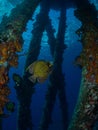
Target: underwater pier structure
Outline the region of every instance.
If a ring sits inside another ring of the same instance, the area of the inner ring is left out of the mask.
[[[35,92],[35,88],[34,87],[36,83],[33,83],[28,80],[28,73],[24,71],[23,77],[22,78],[22,82],[18,84],[20,85],[18,87],[17,84],[17,80],[16,83],[16,87],[15,87],[17,92],[16,92],[19,98],[18,101],[19,99],[19,110],[18,115],[19,113],[18,120],[19,118],[18,123],[18,129],[20,130],[24,130],[22,129],[26,130],[28,129],[33,130],[33,124],[32,120],[33,118],[33,114],[31,117],[31,111],[30,106],[32,101],[31,101],[33,97],[33,93]],[[48,6],[46,9],[47,2],[49,6],[49,2],[47,1],[43,1],[45,2],[40,3],[41,9],[40,8],[40,12],[36,17],[36,22],[34,24],[34,29],[32,31],[33,36],[29,47],[29,54],[27,56],[25,67],[26,68],[32,63],[37,60],[39,53],[40,53],[41,41],[42,36],[45,29],[46,23],[47,25],[47,19],[49,10]],[[22,94],[19,93],[18,88],[21,92],[22,90]],[[21,87],[21,91],[20,89]],[[24,84],[21,84],[22,83]]]
[[[64,129],[67,128],[68,122],[66,123],[67,116],[67,112],[66,102],[64,86],[65,85],[64,81],[64,77],[61,71],[62,60],[62,56],[63,52],[66,47],[64,43],[64,41],[65,27],[61,25],[65,24],[66,19],[65,18],[65,9],[61,10],[61,18],[60,23],[59,30],[57,39],[54,38],[54,36],[51,37],[49,32],[51,31],[52,35],[54,32],[54,30],[49,28],[51,26],[51,22],[48,15],[50,7],[49,4],[49,2],[45,0],[45,1],[41,3],[41,8],[40,12],[37,16],[36,18],[36,22],[34,23],[34,27],[35,27],[32,32],[33,36],[30,45],[29,50],[30,54],[28,54],[25,67],[26,68],[33,62],[37,60],[40,50],[42,34],[44,32],[45,28],[49,35],[49,43],[51,50],[51,52],[54,58],[55,66],[59,66],[60,72],[61,72],[60,77],[58,75],[58,79],[62,78],[61,79],[62,80],[58,80],[60,83],[59,87],[57,87],[56,82],[53,77],[54,77],[55,73],[56,75],[58,71],[57,68],[59,67],[53,67],[55,68],[53,73],[51,74],[52,80],[52,82],[50,79],[49,88],[46,95],[46,104],[44,108],[42,117],[39,129],[44,130],[45,128],[45,130],[49,128],[49,124],[51,123],[51,118],[54,104],[57,93],[58,92],[59,97],[61,106],[63,125]],[[31,99],[33,97],[33,93],[35,90],[34,86],[36,85],[32,83],[27,79],[28,75],[25,71],[24,74],[23,78],[19,77],[18,75],[14,75],[14,77],[13,78],[16,83],[15,89],[16,89],[17,96],[19,101],[18,122],[18,129],[21,130],[24,128],[25,129],[29,129],[27,128],[33,129],[33,125],[31,121],[32,121],[33,116],[32,114],[32,118],[30,115],[31,113],[30,109]],[[61,61],[60,59],[58,63],[58,58],[59,56],[59,60],[61,56]],[[47,7],[46,9],[46,5],[48,4],[49,8]],[[62,46],[60,45],[61,43],[61,38],[62,40]],[[17,79],[21,79],[19,80],[17,82]],[[60,50],[59,52],[59,48],[61,48]],[[63,35],[58,35],[60,34],[61,34]],[[43,16],[43,20],[42,18]],[[53,47],[54,45],[54,49]],[[53,98],[54,96],[54,100]],[[48,108],[48,112],[47,110]],[[61,32],[62,30],[62,33]],[[62,77],[61,76],[62,74]],[[24,123],[25,122],[27,123]]]
[[[52,121],[52,114],[53,110],[56,100],[56,96],[58,96],[62,117],[62,126],[63,130],[67,129],[68,125],[68,114],[67,110],[68,110],[66,106],[67,102],[66,103],[65,87],[64,89],[65,85],[64,76],[62,72],[62,68],[63,56],[64,50],[66,49],[66,45],[64,43],[64,36],[66,28],[66,10],[65,6],[61,6],[63,7],[60,10],[60,19],[59,24],[57,37],[55,39],[54,34],[54,32],[52,28],[51,21],[47,24],[46,29],[48,36],[48,43],[50,46],[51,53],[53,58],[54,64],[53,70],[50,76],[49,80],[48,89],[46,93],[45,102],[44,108],[42,116],[40,123],[39,129],[42,130],[48,130],[50,125]]]
[[[96,128],[95,124],[98,119],[98,40],[97,42],[98,36],[98,23],[97,12],[94,5],[89,3],[89,1],[87,0],[80,1],[76,0],[77,9],[76,9],[74,13],[77,18],[82,22],[82,26],[76,31],[77,35],[79,35],[81,40],[80,40],[83,47],[83,49],[78,58],[77,56],[77,65],[81,66],[82,68],[82,76],[80,90],[78,100],[76,106],[71,123],[70,124],[68,130],[92,130],[95,128],[96,130]]]
[[[49,31],[51,31],[52,35],[54,32],[55,31],[51,28],[47,28],[51,26],[51,22],[48,15],[50,7],[49,4],[49,2],[45,0],[41,4],[41,8],[40,12],[37,16],[36,18],[36,22],[34,23],[34,27],[35,27],[32,32],[33,36],[30,45],[29,50],[30,54],[28,54],[25,67],[26,68],[33,62],[37,60],[40,50],[42,34],[46,28],[46,30],[48,33],[50,35]],[[56,82],[53,78],[54,75],[57,74],[56,71],[58,72],[58,70],[54,70],[58,68],[57,67],[53,70],[55,71],[51,74],[53,82],[50,80],[49,90],[47,91],[46,98],[46,104],[44,108],[42,118],[40,124],[39,129],[44,130],[45,128],[45,130],[49,128],[49,124],[51,123],[51,119],[53,108],[54,105],[57,92],[56,90],[58,90],[61,107],[62,113],[62,117],[64,128],[65,130],[65,126],[67,128],[66,120],[67,118],[66,105],[64,85],[64,80],[63,75],[62,73],[62,77],[57,77],[63,79],[63,82],[62,80],[58,80],[62,83],[62,88],[59,84],[60,88],[57,87]],[[30,128],[31,125],[33,130],[33,124],[28,123],[26,123],[31,121],[32,121],[33,116],[33,114],[31,119],[30,114],[30,106],[31,100],[30,100],[33,96],[34,89],[35,84],[31,83],[28,79],[28,74],[25,72],[24,71],[23,81],[19,83],[17,87],[17,80],[16,79],[16,84],[15,89],[16,87],[17,94],[20,99],[18,99],[20,104],[19,107],[19,113],[18,111],[19,116],[18,118],[19,120],[18,125],[18,129],[20,130]],[[54,37],[54,36],[49,36],[49,41],[52,55],[53,55],[55,61],[54,61],[56,65],[54,66],[59,66],[60,72],[61,70],[62,58],[63,50],[66,48],[64,44],[64,38],[65,30],[64,26],[61,26],[62,20],[65,25],[65,21],[66,21],[64,17],[65,15],[65,9],[63,9],[61,15],[61,19],[60,23],[59,32],[59,34],[62,29],[62,32],[60,38],[58,33],[58,37],[57,41]],[[18,89],[22,88],[22,87],[24,88],[22,94],[20,94]],[[58,63],[58,56],[61,57],[61,62]],[[61,37],[62,39],[62,47],[60,47],[61,46],[60,43]],[[46,9],[46,5],[48,4],[49,8],[47,7]],[[59,52],[58,50],[59,46],[60,48],[61,48]],[[27,105],[26,100],[29,104],[30,105]],[[56,46],[53,48],[54,44]],[[28,98],[28,94],[29,96],[29,101]],[[28,115],[29,113],[29,117],[28,119]],[[56,44],[54,43],[55,41],[56,43]],[[52,100],[51,98],[52,96]],[[53,98],[54,96],[54,100]],[[16,76],[17,78],[17,75]],[[14,80],[15,82],[15,79]],[[24,84],[21,84],[22,83]],[[23,87],[24,86],[26,87]]]
[[[46,30],[49,38],[48,42],[54,62],[53,70],[49,78],[48,88],[45,99],[45,103],[42,116],[39,127],[40,130],[48,130],[49,126],[52,121],[52,113],[56,98],[57,93],[58,94],[60,105],[62,116],[62,125],[63,130],[93,130],[94,127],[96,127],[95,124],[98,119],[98,21],[96,7],[87,0],[78,1],[80,0],[74,0],[74,4],[78,7],[73,14],[82,22],[82,26],[75,32],[79,35],[81,39],[81,43],[83,47],[82,51],[75,61],[77,65],[81,66],[82,70],[82,76],[79,95],[75,109],[72,119],[68,127],[68,115],[67,111],[68,111],[66,99],[65,90],[66,83],[64,80],[64,75],[62,72],[63,53],[67,46],[64,43],[64,35],[66,31],[66,1],[62,0],[60,9],[60,13],[58,33],[55,39],[54,32],[52,28],[51,21],[48,16],[50,7],[52,1],[43,0],[25,0],[16,6],[12,11],[9,17],[4,16],[4,17],[0,25],[0,50],[1,48],[0,57],[0,115],[3,115],[4,113],[3,109],[6,107],[6,103],[9,103],[8,95],[11,93],[9,85],[8,87],[9,77],[9,71],[11,67],[18,67],[18,56],[17,52],[21,51],[23,44],[22,34],[25,29],[27,21],[32,18],[32,15],[39,3],[41,8],[39,13],[36,18],[36,22],[34,24],[34,28],[32,32],[33,36],[30,44],[29,51],[26,61],[25,68],[26,68],[32,63],[37,60],[40,52],[41,44],[41,40],[44,30]],[[32,123],[33,116],[31,113],[30,105],[31,105],[33,93],[36,91],[34,87],[36,83],[31,83],[28,79],[29,74],[25,70],[22,78],[17,74],[12,75],[15,82],[15,86],[18,102],[18,130],[33,130],[33,121]],[[2,121],[0,118],[0,130],[2,130]]]
[[[4,16],[0,25],[0,59],[0,115],[3,116],[5,115],[4,111],[3,111],[6,106],[6,104],[11,102],[10,100],[9,102],[8,96],[11,92],[10,89],[11,88],[7,85],[10,79],[9,78],[9,71],[11,67],[17,67],[18,65],[18,55],[16,53],[21,51],[23,43],[22,36],[23,31],[25,30],[26,24],[31,17],[32,19],[32,15],[38,5],[40,1],[41,0],[24,0],[21,4],[17,4],[17,6],[12,10],[10,15],[9,17],[5,16]],[[0,119],[0,130],[2,130],[2,119]]]

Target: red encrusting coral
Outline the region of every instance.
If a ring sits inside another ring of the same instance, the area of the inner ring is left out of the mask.
[[[83,48],[82,52],[81,52],[80,56],[77,57],[75,63],[76,61],[76,64],[81,66],[82,68],[82,78],[80,92],[78,101],[77,106],[75,112],[75,118],[69,129],[69,130],[74,128],[75,129],[79,129],[92,130],[95,122],[98,118],[98,114],[97,110],[98,104],[98,69],[98,28],[92,23],[83,23],[83,24],[80,29],[75,32],[81,37],[81,41]]]
[[[80,63],[83,68],[85,66],[87,71],[86,74],[87,72],[86,76],[87,80],[92,82],[96,82],[97,85],[98,83],[98,29],[92,24],[86,24],[88,25],[84,25],[76,32],[79,36],[81,33],[81,40],[83,43],[83,51],[82,51],[78,60],[79,63],[79,60],[82,62]]]
[[[7,25],[7,31],[2,33],[0,36],[0,51],[1,49],[0,54],[0,114],[2,114],[5,112],[3,111],[6,104],[7,103],[9,102],[8,95],[10,94],[10,90],[7,84],[8,84],[9,80],[8,72],[9,72],[10,67],[17,67],[18,65],[18,55],[16,53],[21,51],[22,46],[19,40],[17,33],[15,33],[14,29],[15,31],[15,25],[13,29],[12,27],[12,24],[10,24],[9,28]],[[18,30],[16,32],[20,30],[17,29],[21,29],[19,28],[20,26],[16,26],[16,30]],[[14,25],[17,22],[15,21]],[[19,21],[17,21],[18,22],[17,25],[18,25]]]

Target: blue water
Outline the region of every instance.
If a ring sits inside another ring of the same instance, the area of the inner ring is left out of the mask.
[[[81,26],[81,22],[75,18],[73,13],[74,11],[73,7],[66,10],[68,11],[67,12],[66,15],[67,19],[66,21],[67,27],[65,37],[65,44],[67,44],[67,50],[66,48],[63,55],[64,61],[63,59],[62,70],[65,75],[65,77],[64,77],[66,81],[65,91],[67,99],[69,121],[71,120],[74,109],[77,101],[79,90],[81,78],[81,69],[74,65],[74,63],[75,57],[79,55],[82,49],[82,46],[80,42],[78,42],[79,37],[75,34],[75,31]],[[3,119],[3,130],[17,130],[17,118],[18,104],[16,92],[14,88],[14,84],[15,85],[12,79],[12,77],[13,73],[17,73],[21,75],[22,76],[24,70],[20,68],[24,68],[25,63],[26,59],[26,56],[22,56],[20,57],[19,58],[19,64],[18,68],[11,68],[10,71],[9,75],[10,79],[9,85],[11,90],[11,93],[9,97],[11,100],[15,102],[15,112],[11,114],[11,115],[9,118]],[[38,130],[38,128],[42,114],[43,109],[45,101],[45,95],[47,91],[47,85],[49,81],[48,79],[42,84],[37,84],[35,87],[35,92],[32,98],[31,108],[33,117],[34,130]],[[31,32],[33,27],[33,24],[36,20],[36,14],[38,14],[40,10],[40,7],[38,7],[35,12],[31,19],[28,21],[27,26],[27,31],[23,33],[24,44],[23,47],[22,52],[19,54],[22,54],[29,51],[28,50],[29,46],[32,36]],[[58,97],[56,97],[56,101],[53,112],[52,117],[53,123],[50,125],[49,130],[62,130],[62,123],[61,114]],[[51,55],[48,43],[47,31],[44,31],[41,43],[41,47],[40,54],[38,58],[39,59],[46,59],[50,61],[52,61],[53,60]],[[55,33],[55,37],[56,35],[59,22],[59,17],[60,13],[59,11],[51,10],[50,9],[49,17],[51,18],[53,27],[54,27]]]

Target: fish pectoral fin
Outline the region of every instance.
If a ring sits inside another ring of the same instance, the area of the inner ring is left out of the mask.
[[[37,82],[39,83],[43,83],[46,79],[47,78],[37,78]]]
[[[36,83],[36,77],[32,76],[31,76],[28,78],[31,82]]]

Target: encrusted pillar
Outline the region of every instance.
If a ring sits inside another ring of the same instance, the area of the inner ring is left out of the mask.
[[[29,130],[27,129],[33,130],[33,124],[32,120],[33,116],[31,113],[31,110],[34,108],[30,109],[30,107],[32,98],[34,91],[35,93],[35,89],[34,87],[35,83],[30,82],[28,79],[29,75],[28,73],[24,71],[23,77],[22,78],[18,75],[14,74],[13,77],[14,80],[16,84],[15,89],[16,89],[17,97],[19,102],[18,117],[18,130]],[[47,20],[49,9],[49,2],[45,0],[42,0],[44,1],[40,3],[40,8],[41,8],[39,13],[36,17],[36,22],[34,23],[34,27],[32,33],[32,38],[29,48],[24,70],[26,70],[27,67],[32,63],[37,60],[38,56],[40,52],[41,43],[41,39],[46,25],[47,24]]]
[[[13,9],[9,17],[4,16],[2,21],[0,25],[0,117],[7,116],[6,112],[5,114],[4,112],[4,108],[6,108],[6,103],[9,103],[8,95],[10,94],[10,87],[8,86],[9,78],[9,71],[11,67],[17,67],[18,65],[18,56],[17,52],[20,52],[22,48],[23,41],[22,38],[22,34],[25,28],[27,21],[31,18],[34,11],[41,0],[24,0],[22,3],[17,5],[16,8]]]
[[[96,121],[97,119],[98,121],[98,95],[97,97],[98,93],[98,24],[97,13],[95,9],[94,5],[89,5],[91,4],[87,1],[82,1],[80,4],[77,0],[77,4],[76,2],[78,8],[75,12],[75,16],[82,22],[82,26],[76,32],[80,37],[83,48],[82,52],[79,54],[81,55],[76,58],[76,64],[82,67],[82,77],[81,82],[79,95],[75,110],[73,115],[72,120],[68,129],[69,130],[93,130],[94,125]]]
[[[66,20],[65,16],[66,8],[65,10],[62,6],[60,20],[59,25],[57,38],[55,39],[54,35],[52,34],[54,33],[52,28],[51,25],[50,20],[48,23],[46,27],[46,30],[48,34],[49,38],[48,42],[49,42],[50,47],[52,56],[53,56],[54,61],[54,65],[53,70],[50,76],[49,84],[48,85],[48,89],[46,95],[46,99],[44,108],[41,121],[40,124],[40,130],[48,130],[50,123],[51,125],[52,119],[52,113],[54,106],[56,98],[57,93],[58,95],[60,106],[61,111],[62,115],[63,128],[64,130],[67,129],[68,122],[67,109],[66,105],[67,107],[65,92],[65,85],[64,76],[62,72],[63,53],[66,46],[64,43],[64,37],[66,26]]]

